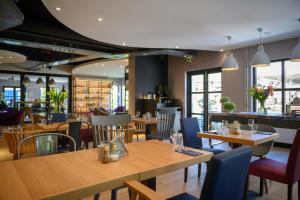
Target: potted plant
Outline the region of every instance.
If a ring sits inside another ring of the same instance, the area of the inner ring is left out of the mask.
[[[220,102],[222,105],[224,111],[227,112],[233,112],[236,108],[236,104],[232,102],[230,97],[226,96],[222,96],[220,100]]]
[[[258,87],[254,86],[249,88],[249,92],[248,92],[250,96],[251,96],[260,103],[260,108],[259,106],[258,112],[263,114],[267,114],[267,110],[265,106],[265,103],[267,99],[269,96],[273,96],[273,89],[272,85],[268,85],[270,86],[260,87]]]
[[[51,88],[47,94],[48,94],[50,101],[51,105],[53,108],[53,112],[55,113],[64,112],[64,107],[63,107],[65,99],[67,99],[68,95],[68,94],[65,90],[63,85],[61,92],[58,88]]]

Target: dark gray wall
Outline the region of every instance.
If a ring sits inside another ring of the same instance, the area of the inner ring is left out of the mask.
[[[136,95],[136,110],[142,111],[143,104],[141,100],[143,98],[143,94],[149,92],[156,93],[156,90],[157,86],[162,85],[167,85],[168,83],[168,61],[167,56],[162,56],[157,55],[153,56],[137,56],[135,59],[135,81],[136,85],[135,89]]]

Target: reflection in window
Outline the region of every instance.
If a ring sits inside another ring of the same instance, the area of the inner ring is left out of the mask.
[[[193,75],[191,78],[192,83],[191,84],[192,88],[192,92],[202,92],[204,91],[204,87],[203,82],[204,84],[204,75],[202,74],[200,75]]]
[[[217,72],[219,73],[214,73],[208,74],[208,90],[209,92],[216,91],[221,91],[221,73]]]
[[[1,101],[3,101],[7,107],[14,107],[14,102],[16,102],[20,101],[21,96],[20,91],[20,75],[14,74],[12,74],[0,73],[0,93]]]
[[[285,87],[288,88],[300,88],[300,66],[299,62],[295,62],[285,61]]]
[[[281,63],[280,61],[278,62],[272,62],[270,66],[268,67],[266,67],[256,68],[257,78],[257,86],[267,86],[271,84],[273,87],[274,88],[281,88],[282,84],[281,80],[282,70]]]

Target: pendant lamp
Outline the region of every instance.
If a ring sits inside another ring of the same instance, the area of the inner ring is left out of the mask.
[[[222,70],[228,71],[231,70],[238,70],[239,68],[238,64],[233,54],[232,53],[228,53],[227,57],[226,58],[223,63],[222,68]],[[228,40],[229,46],[228,44],[228,49],[230,49],[231,36],[226,36],[226,37]]]
[[[254,56],[252,60],[252,67],[265,67],[270,66],[271,61],[270,60],[269,56],[265,53],[263,45],[259,45],[258,48],[258,50]],[[259,28],[257,29],[260,35],[260,43],[262,42],[261,35],[262,30],[264,29],[261,28]]]

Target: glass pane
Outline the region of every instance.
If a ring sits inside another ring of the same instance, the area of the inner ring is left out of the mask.
[[[203,94],[192,94],[192,113],[203,113],[204,111],[204,98]]]
[[[16,74],[0,73],[0,97],[1,101],[3,98],[3,102],[9,107],[13,107],[15,101],[20,101],[20,99],[16,98],[14,90],[16,89],[14,88],[20,88],[20,75]]]
[[[265,105],[267,109],[267,111],[272,113],[273,112],[277,112],[281,113],[282,111],[282,92],[280,91],[274,91],[274,92],[273,96],[269,96],[267,100],[266,101]],[[259,102],[257,102],[257,110],[258,110],[260,106]]]
[[[285,87],[288,88],[300,88],[300,64],[299,62],[295,62],[285,61]]]
[[[198,120],[200,131],[203,131],[204,127],[204,116],[202,115],[193,115],[190,117],[194,117],[198,118]]]
[[[272,61],[271,66],[268,67],[256,68],[257,78],[257,86],[267,86],[271,84],[273,87],[274,88],[281,88],[282,86],[281,76],[282,74],[281,62],[273,62]]]
[[[300,99],[300,91],[286,91],[285,94],[285,100],[287,105],[292,104],[293,104],[293,101],[295,102],[294,104],[296,104],[298,100],[299,97]]]
[[[220,101],[222,95],[220,94],[222,93],[209,93],[208,96],[208,108],[209,112],[221,112],[222,110],[221,104]]]
[[[217,72],[219,73],[214,73],[208,74],[208,91],[221,91],[221,72]]]
[[[191,82],[192,92],[203,92],[204,90],[204,75],[202,74],[200,75],[192,75],[191,78]]]

